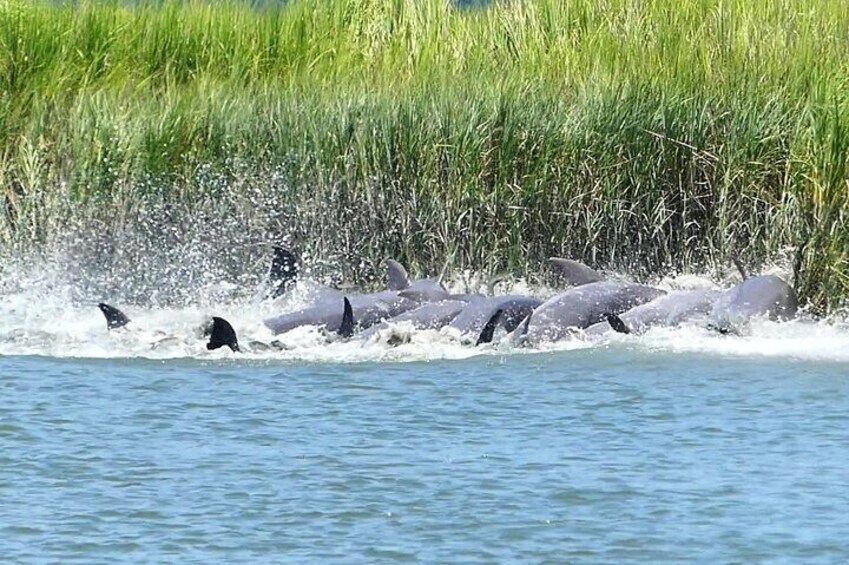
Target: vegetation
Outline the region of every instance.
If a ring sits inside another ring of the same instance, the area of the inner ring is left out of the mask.
[[[312,256],[335,256],[348,263],[394,256],[424,270],[436,271],[450,255],[455,265],[521,272],[535,270],[543,258],[557,253],[641,275],[717,267],[736,254],[753,267],[782,256],[792,261],[797,289],[816,311],[826,312],[845,304],[849,283],[849,15],[843,0],[505,0],[485,8],[461,9],[445,0],[305,0],[258,8],[240,2],[58,3],[0,0],[0,205],[0,241],[7,252],[49,247],[67,239],[71,224],[114,242],[147,222],[159,235],[186,225],[186,218],[232,216],[256,238],[289,237]],[[222,252],[233,265],[242,246]]]

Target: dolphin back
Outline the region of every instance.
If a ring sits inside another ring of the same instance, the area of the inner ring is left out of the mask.
[[[765,316],[774,321],[783,321],[788,320],[796,316],[798,308],[798,300],[795,292],[786,281],[776,275],[760,275],[750,277],[723,293],[715,303],[711,313],[712,322],[714,326],[721,330],[733,330],[740,326],[747,324],[752,317]]]
[[[385,320],[372,326],[360,335],[364,340],[368,340],[379,331],[387,329],[390,325],[408,322],[416,329],[438,329],[450,323],[461,311],[466,305],[464,301],[452,300],[437,302],[430,302],[417,307]]]
[[[521,295],[506,295],[494,297],[481,297],[470,301],[450,325],[462,334],[478,339],[481,333],[497,311],[501,310],[501,314],[497,320],[497,325],[504,328],[509,332],[514,331],[525,318],[544,301],[532,297]]]
[[[449,294],[441,283],[435,279],[419,279],[412,282],[406,289],[402,290],[398,293],[401,297],[407,298],[419,302],[432,302],[445,300],[449,298]]]
[[[665,294],[662,290],[641,284],[615,281],[601,281],[573,288],[551,298],[538,307],[531,316],[525,338],[526,343],[533,344],[548,341],[556,341],[568,336],[575,330],[584,329],[600,321],[605,314],[620,314],[634,307],[645,303]]]
[[[714,289],[694,289],[674,291],[631,309],[621,315],[621,319],[631,331],[639,333],[652,327],[663,326],[677,326],[694,317],[709,314],[716,300],[721,296],[722,292]]]

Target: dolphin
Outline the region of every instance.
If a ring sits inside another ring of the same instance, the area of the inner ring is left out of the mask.
[[[439,329],[452,322],[463,310],[467,305],[467,301],[452,299],[433,302],[428,302],[392,318],[385,320],[366,329],[359,336],[364,340],[369,340],[380,332],[385,331],[395,325],[402,323],[409,323],[416,329]]]
[[[334,299],[341,300],[344,295],[342,291],[327,285],[302,277],[298,261],[294,253],[289,249],[279,246],[274,246],[272,260],[265,280],[263,294],[264,299],[279,302],[296,295],[300,300],[306,300],[311,303]]]
[[[774,321],[786,321],[796,316],[798,308],[798,300],[795,292],[786,281],[775,275],[757,275],[748,278],[724,292],[716,301],[710,313],[711,326],[723,333],[736,331],[745,326],[752,317],[765,316]]]
[[[722,291],[712,289],[675,290],[631,309],[619,315],[611,312],[605,312],[606,321],[602,321],[587,328],[584,333],[591,336],[603,334],[612,329],[620,333],[642,333],[651,327],[660,326],[676,326],[696,316],[709,314],[715,302],[721,296]]]
[[[489,342],[495,329],[502,327],[509,333],[513,333],[526,318],[545,301],[538,298],[524,295],[503,295],[469,300],[467,307],[448,325],[467,337],[475,338],[477,344]],[[569,286],[575,287],[604,280],[604,276],[586,265],[574,260],[551,256],[549,263],[557,274],[559,279]],[[495,326],[490,328],[490,322]]]
[[[313,304],[328,301],[341,301],[345,295],[345,291],[301,277],[297,259],[292,251],[284,247],[274,246],[274,252],[266,281],[271,290],[266,293],[268,297],[275,300],[291,294],[297,289],[301,297],[305,297]],[[411,288],[411,283],[405,268],[397,261],[391,259],[387,261],[388,290],[399,291]]]
[[[574,260],[557,257],[551,257],[548,261],[560,279],[570,286],[579,286],[591,283],[605,280],[605,277],[585,264],[579,262]]]
[[[463,336],[471,339],[475,339],[477,343],[487,343],[491,338],[482,340],[481,336],[488,323],[496,313],[500,312],[497,322],[496,327],[503,327],[508,333],[513,332],[526,317],[530,315],[533,310],[542,304],[543,300],[529,296],[519,295],[506,295],[493,297],[481,297],[470,301],[448,326],[459,332]]]
[[[223,318],[219,317],[213,317],[210,331],[209,340],[206,346],[208,350],[214,350],[226,346],[230,348],[232,352],[240,352],[237,335],[231,324]]]
[[[450,295],[437,279],[425,279],[410,281],[405,269],[397,261],[389,260],[387,264],[390,290],[365,294],[348,294],[346,298],[349,302],[358,327],[364,329],[384,320],[400,315],[425,303],[449,299]],[[343,311],[341,297],[330,295],[321,299],[312,305],[294,312],[283,314],[265,319],[263,323],[275,334],[280,334],[302,326],[318,326],[330,332],[337,332],[341,328]]]
[[[129,317],[117,308],[108,304],[102,302],[98,303],[98,307],[101,311],[106,319],[107,325],[107,329],[110,330],[121,328],[126,326],[131,321]]]
[[[232,352],[238,353],[242,351],[239,345],[237,335],[231,324],[226,319],[219,317],[213,317],[209,330],[209,338],[206,348],[211,351],[226,346],[230,348]],[[342,321],[337,332],[338,336],[344,339],[350,338],[353,333],[353,316],[351,304],[345,296],[343,302],[343,312]],[[270,343],[251,341],[249,348],[254,351],[266,351],[272,349],[281,350],[286,348],[278,340]]]
[[[209,337],[208,349],[216,349],[223,346],[227,346],[235,352],[239,351],[239,344],[232,326],[225,319],[213,316],[212,318],[200,325],[194,333],[199,337]],[[128,331],[144,335],[143,330],[134,325],[130,325],[131,320],[125,313],[116,307],[102,302],[97,306],[106,318],[107,328],[110,332],[114,330]],[[151,349],[167,344],[181,341],[180,336],[166,333],[160,330],[156,330],[152,332],[155,340],[150,342]]]
[[[291,313],[283,314],[263,320],[264,324],[275,334],[281,334],[302,326],[318,326],[330,332],[336,332],[341,328],[343,316],[343,305],[342,300],[324,300],[319,303]],[[394,317],[419,305],[418,301],[400,296],[396,291],[385,291],[371,294],[353,295],[348,296],[355,318],[361,327],[366,328],[384,319]]]
[[[400,291],[409,288],[411,284],[408,273],[402,264],[393,259],[387,260],[388,290]]]
[[[363,337],[367,339],[379,331],[386,328],[391,324],[402,322],[411,322],[416,329],[437,329],[447,325],[460,332],[465,337],[475,340],[476,344],[489,343],[496,328],[503,327],[508,333],[514,331],[523,320],[544,301],[538,298],[522,295],[486,296],[479,294],[450,294],[447,301],[439,301],[440,297],[423,295],[409,291],[402,291],[400,295],[421,301],[436,300],[434,304],[426,304],[388,320],[366,331]],[[572,286],[577,286],[602,280],[603,276],[584,264],[573,260],[554,257],[549,260],[563,281]]]
[[[557,341],[568,336],[575,330],[584,329],[600,321],[606,313],[619,314],[666,294],[663,290],[636,283],[613,281],[599,281],[572,288],[549,299],[535,309],[528,319],[513,334],[524,344],[533,345],[549,341]]]

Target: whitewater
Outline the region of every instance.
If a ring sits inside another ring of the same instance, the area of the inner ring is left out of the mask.
[[[849,362],[849,326],[840,315],[821,321],[804,313],[790,323],[756,319],[742,335],[721,335],[697,321],[675,328],[654,328],[641,335],[610,334],[593,338],[576,333],[575,338],[532,349],[512,346],[505,340],[473,348],[449,327],[441,330],[417,330],[404,323],[397,324],[370,340],[330,340],[318,327],[303,327],[276,337],[262,323],[263,318],[307,307],[312,299],[310,284],[302,284],[282,299],[267,300],[261,285],[235,293],[233,283],[217,281],[197,290],[192,305],[156,307],[114,304],[128,314],[132,322],[127,328],[109,331],[96,304],[102,298],[94,295],[82,301],[80,289],[63,284],[39,271],[39,276],[28,281],[6,273],[5,287],[0,295],[0,355],[32,355],[89,358],[125,358],[222,360],[239,358],[272,362],[325,362],[414,361],[528,354],[609,347],[661,352],[696,353],[721,356],[762,357]],[[202,327],[215,315],[231,321],[242,344],[258,341],[266,343],[278,339],[284,349],[261,351],[247,347],[238,355],[226,350],[207,351]],[[665,290],[728,285],[728,281],[715,281],[707,276],[688,275],[661,279],[657,285]],[[497,293],[520,292],[546,297],[558,292],[556,287],[533,287],[520,280],[497,286]],[[451,292],[468,291],[468,280],[480,281],[482,277],[465,273],[449,284]]]

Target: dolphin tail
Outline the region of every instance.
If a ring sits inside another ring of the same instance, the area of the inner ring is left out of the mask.
[[[120,310],[106,303],[99,303],[98,306],[106,319],[108,329],[110,330],[123,327],[129,323],[130,319]]]
[[[388,289],[391,290],[398,291],[406,289],[410,287],[410,282],[408,274],[405,268],[399,262],[392,259],[387,260],[388,282]]]
[[[282,247],[274,246],[274,255],[268,277],[269,282],[277,285],[272,294],[272,298],[276,298],[284,294],[291,286],[298,276],[298,266],[296,257],[291,251]]]
[[[503,313],[503,309],[498,309],[487,322],[482,331],[475,345],[477,346],[483,344],[492,342],[495,330]]]
[[[217,317],[212,317],[213,323],[209,341],[206,346],[208,350],[214,350],[227,345],[233,352],[239,352],[240,350],[236,333],[231,324],[223,318]]]
[[[612,313],[603,313],[603,318],[607,320],[613,330],[619,333],[626,334],[632,333],[631,329],[627,326],[620,316]]]
[[[344,307],[342,321],[341,325],[338,331],[339,335],[344,338],[349,338],[353,336],[354,332],[354,320],[352,308],[348,298],[344,296]]]

